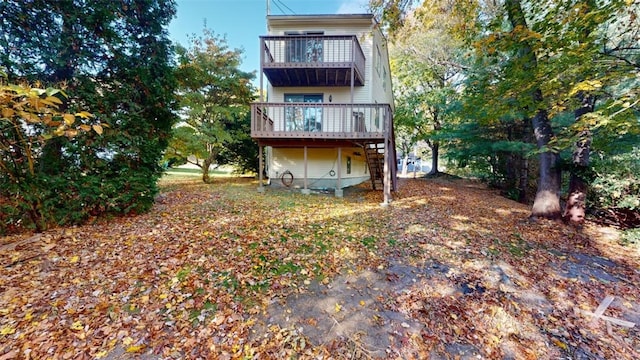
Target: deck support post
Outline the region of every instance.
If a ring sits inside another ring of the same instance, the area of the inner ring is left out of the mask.
[[[385,132],[384,153],[383,181],[383,201],[380,205],[384,207],[389,206],[391,199],[391,178],[390,171],[391,173],[390,160],[390,147],[388,131]]]
[[[259,149],[259,153],[258,158],[259,156],[259,176],[258,174],[259,180],[259,185],[257,190],[261,193],[264,192],[263,179],[264,164],[263,155],[263,147],[260,143],[258,147]]]
[[[306,194],[306,195],[310,194],[310,190],[308,188],[308,147],[304,145],[304,185],[302,190],[302,194]]]
[[[337,184],[335,190],[335,196],[338,197],[343,197],[343,191],[341,182],[342,170],[342,148],[338,147],[337,171]]]

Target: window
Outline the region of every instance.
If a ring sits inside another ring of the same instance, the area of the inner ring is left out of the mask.
[[[352,157],[348,156],[346,158],[347,171],[346,172],[347,174],[351,174],[351,158]]]
[[[380,49],[378,45],[376,45],[375,65],[378,75],[382,74],[381,73],[381,67],[382,63],[381,58],[381,54]]]
[[[287,131],[294,131],[317,132],[322,131],[322,107],[309,105],[311,106],[289,106],[285,108],[285,125]],[[323,94],[285,94],[284,101],[288,103],[323,103]]]
[[[387,91],[387,73],[386,68],[387,67],[383,68],[383,90]]]

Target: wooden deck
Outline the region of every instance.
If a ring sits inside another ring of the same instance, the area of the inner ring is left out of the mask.
[[[365,80],[365,57],[356,35],[333,36],[317,35],[289,35],[285,36],[261,36],[261,68],[273,87],[286,86],[351,86],[352,82],[354,86],[364,86]]]
[[[252,103],[251,108],[251,137],[263,145],[276,145],[284,143],[296,144],[300,146],[312,143],[318,147],[327,146],[339,146],[341,142],[346,145],[356,143],[373,143],[382,142],[391,135],[392,113],[389,104],[337,104],[315,103]]]

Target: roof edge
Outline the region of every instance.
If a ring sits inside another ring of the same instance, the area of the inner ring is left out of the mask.
[[[347,20],[358,20],[356,19],[369,20],[374,19],[374,15],[370,13],[355,13],[353,14],[314,14],[292,15],[267,15],[266,17],[268,22],[273,20],[278,21],[289,21],[293,22],[298,21],[321,20],[325,20],[329,19],[338,20],[342,19]]]

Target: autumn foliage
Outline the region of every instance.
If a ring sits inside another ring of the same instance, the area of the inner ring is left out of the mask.
[[[91,224],[0,239],[0,356],[4,358],[112,358],[116,353],[151,354],[160,358],[379,358],[442,358],[460,356],[460,351],[486,358],[536,359],[586,357],[626,359],[637,358],[640,342],[638,327],[630,328],[592,319],[583,312],[592,312],[608,294],[616,298],[604,315],[637,323],[640,312],[638,293],[640,256],[603,235],[612,231],[588,225],[583,232],[551,222],[529,223],[528,207],[501,197],[477,183],[446,178],[403,180],[390,208],[379,207],[381,193],[362,187],[347,190],[343,199],[320,193],[306,196],[292,191],[270,189],[258,195],[254,180],[218,180],[213,186],[193,180],[164,182],[155,206],[148,214],[99,220]],[[302,322],[284,324],[277,318],[296,318],[297,312],[314,308],[312,301],[295,308],[295,298],[305,296],[318,302],[326,300],[332,288],[348,285],[342,276],[374,274],[378,282],[357,291],[378,295],[338,303]],[[375,314],[361,323],[356,332],[335,333],[346,316],[368,311]],[[365,341],[367,333],[388,328],[389,346],[379,350]],[[331,323],[330,341],[319,341],[314,332],[325,320]],[[404,323],[388,317],[390,313],[410,319]],[[274,314],[276,304],[290,310]]]
[[[0,211],[0,233],[17,226],[25,224],[43,230],[52,222],[56,220],[50,205],[46,203],[48,190],[46,174],[42,174],[42,153],[44,148],[56,138],[63,137],[70,139],[83,132],[96,132],[99,136],[108,125],[91,120],[92,115],[84,110],[74,114],[60,109],[66,96],[62,90],[50,88],[44,89],[24,84],[5,84],[0,81]]]

